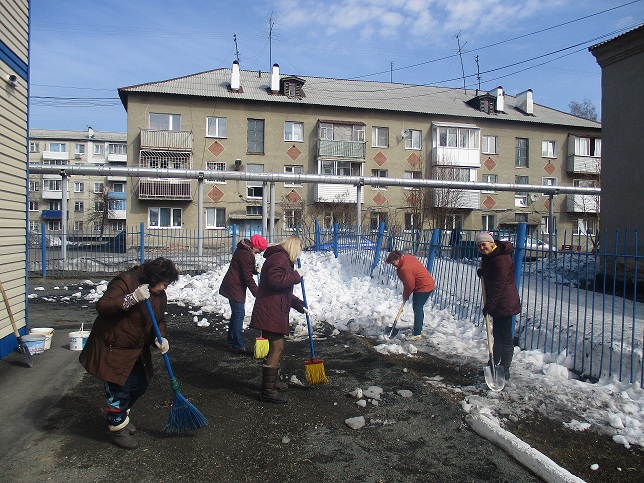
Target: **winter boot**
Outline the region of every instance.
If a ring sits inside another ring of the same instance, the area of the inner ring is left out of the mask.
[[[275,387],[276,390],[281,392],[289,390],[288,389],[288,384],[280,381],[280,371],[278,367],[278,376],[276,380]]]
[[[113,441],[116,445],[125,449],[134,449],[138,447],[138,443],[136,439],[132,436],[128,427],[129,423],[129,418],[126,418],[122,423],[117,426],[108,425],[108,427]]]
[[[131,435],[133,435],[136,433],[137,429],[135,425],[130,421],[129,421],[127,426],[126,427]],[[127,410],[128,419],[129,419],[130,409]]]
[[[265,365],[263,367],[263,377],[260,396],[260,400],[264,402],[269,402],[283,404],[288,402],[288,398],[278,392],[276,385],[278,374],[278,368]]]

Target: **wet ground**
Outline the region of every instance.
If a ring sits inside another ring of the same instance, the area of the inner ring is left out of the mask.
[[[258,401],[261,361],[225,350],[225,322],[209,317],[210,327],[198,327],[193,321],[194,308],[169,305],[167,317],[171,350],[169,356],[182,392],[209,421],[208,427],[172,436],[162,432],[174,397],[161,356],[156,359],[156,375],[148,391],[131,412],[140,447],[130,452],[112,445],[103,420],[103,396],[101,382],[84,374],[75,354],[67,348],[65,334],[94,319],[93,305],[73,297],[61,301],[61,290],[53,291],[53,286],[69,286],[68,294],[76,293],[78,281],[33,281],[31,285],[47,288],[28,304],[30,325],[57,329],[52,349],[34,357],[34,369],[23,368],[16,352],[0,362],[0,383],[4,386],[17,376],[22,383],[11,388],[17,395],[2,402],[17,405],[2,412],[14,415],[19,438],[1,432],[1,481],[169,481],[322,482],[354,481],[367,482],[500,481],[524,482],[541,481],[500,449],[475,433],[465,424],[458,391],[438,388],[427,381],[440,376],[442,383],[458,387],[478,387],[485,393],[480,368],[453,361],[445,361],[420,352],[415,358],[383,356],[373,350],[374,341],[344,333],[332,336],[330,328],[316,332],[316,355],[323,359],[328,384],[308,386],[303,363],[310,358],[308,339],[288,340],[282,370],[285,381],[294,376],[304,384],[290,384],[286,406]],[[535,417],[519,419],[509,430],[585,481],[643,481],[642,451],[625,449],[605,436],[566,430],[559,421]],[[378,386],[385,390],[380,401],[362,408],[347,394],[355,389]],[[37,371],[52,371],[51,382],[64,373],[66,382],[56,396],[40,397],[43,387]],[[364,415],[366,426],[356,431],[346,426],[345,419]],[[600,463],[600,472],[588,469],[591,463]],[[399,390],[411,391],[411,397],[400,396]],[[4,425],[14,424],[9,416]]]

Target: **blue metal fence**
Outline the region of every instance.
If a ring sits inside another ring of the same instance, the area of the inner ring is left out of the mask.
[[[516,233],[496,232],[497,239],[507,239],[514,242],[516,274],[522,302],[522,311],[516,318],[515,341],[522,349],[537,350],[567,358],[572,369],[581,375],[592,378],[607,376],[644,385],[642,366],[642,348],[644,344],[642,306],[644,295],[638,285],[642,277],[638,269],[642,259],[635,249],[631,254],[626,247],[637,246],[637,232],[614,235],[614,251],[607,254],[609,235],[586,237],[563,235],[560,246],[557,234],[548,235],[548,241],[525,235],[525,225],[520,224]],[[317,222],[311,229],[276,231],[272,241],[278,243],[291,234],[303,238],[305,250],[330,251],[364,268],[364,272],[386,284],[395,286],[399,283],[394,268],[384,262],[388,252],[397,249],[416,255],[434,275],[436,288],[430,299],[437,310],[448,309],[454,317],[477,325],[482,323],[480,283],[476,273],[480,259],[474,240],[477,232],[463,230],[443,231],[439,230],[398,233],[386,229],[383,222],[375,232],[363,232],[334,225],[331,229],[321,229]],[[42,232],[30,236],[29,269],[33,275],[67,277],[112,275],[148,259],[160,256],[171,258],[183,274],[202,273],[228,263],[239,236],[236,227],[227,231],[208,231],[200,237],[196,230],[164,230],[145,231],[143,225],[118,232],[109,232],[99,235],[74,233],[66,236],[66,257],[62,256],[62,238],[59,234]]]

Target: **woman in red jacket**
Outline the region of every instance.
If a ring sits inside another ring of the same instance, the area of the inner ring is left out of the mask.
[[[298,237],[292,236],[286,238],[281,244],[269,247],[263,254],[266,259],[261,270],[260,283],[251,318],[250,327],[261,330],[263,337],[269,340],[269,350],[262,369],[262,383],[260,397],[261,401],[277,403],[285,403],[289,401],[279,390],[283,390],[286,386],[278,382],[279,365],[285,343],[284,336],[289,334],[289,317],[290,309],[294,308],[301,313],[306,313],[303,301],[297,297],[293,295],[293,286],[301,281],[300,273],[294,269],[294,265],[299,257],[302,249],[302,242]]]
[[[494,364],[501,364],[504,368],[506,380],[510,378],[509,370],[513,356],[514,346],[512,332],[512,316],[518,314],[521,310],[521,305],[515,278],[512,254],[514,247],[509,241],[502,242],[494,239],[492,233],[484,231],[478,234],[476,238],[476,243],[482,255],[480,268],[476,273],[482,278],[486,296],[483,311],[484,316],[489,314],[493,320],[493,348]]]
[[[420,340],[424,321],[424,306],[428,299],[430,294],[435,288],[435,282],[432,276],[416,257],[409,254],[405,254],[398,250],[391,251],[386,259],[386,263],[393,265],[396,269],[399,278],[403,284],[403,300],[406,302],[413,292],[413,298],[412,303],[414,314],[414,320],[413,335],[408,340]]]
[[[153,343],[163,355],[169,350],[169,344],[165,337],[166,329],[164,314],[167,303],[165,290],[170,283],[178,280],[178,271],[171,260],[161,257],[144,263],[116,276],[108,285],[106,290],[96,304],[97,315],[88,339],[79,357],[81,363],[89,373],[103,380],[104,384],[108,428],[115,444],[126,449],[134,449],[139,445],[133,436],[137,428],[129,420],[129,413],[132,406],[146,391],[153,375],[153,368],[150,347]],[[159,345],[145,302],[149,299],[163,339]]]

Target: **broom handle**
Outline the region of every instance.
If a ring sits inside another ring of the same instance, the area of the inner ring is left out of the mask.
[[[311,358],[315,360],[315,355],[314,348],[310,318],[308,311],[308,306],[305,289],[303,276],[301,278],[301,287],[304,306],[307,310],[306,316],[309,341],[311,354]],[[298,268],[301,268],[301,263],[298,257],[297,262]]]
[[[12,311],[10,307],[9,301],[2,283],[0,280],[0,290],[2,294],[8,315],[15,335],[19,343],[21,343],[21,337],[17,328]]]
[[[145,303],[152,322],[153,327],[155,331],[157,339],[160,345],[162,342],[162,336],[159,328],[149,299],[145,299]],[[167,353],[163,354],[166,367],[171,381],[174,381],[175,379],[170,363]]]

